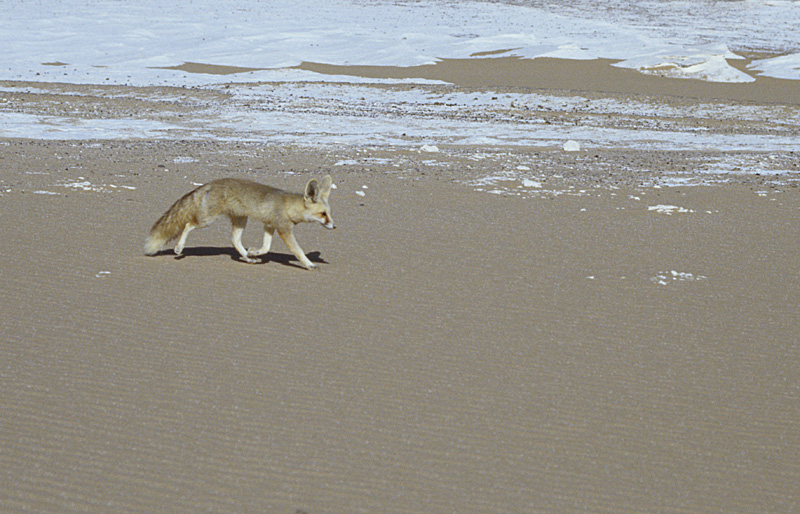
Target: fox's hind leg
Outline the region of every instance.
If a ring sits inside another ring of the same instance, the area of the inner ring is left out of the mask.
[[[247,216],[237,216],[235,217],[231,217],[232,229],[232,243],[236,250],[237,250],[244,261],[250,263],[255,263],[259,261],[248,256],[248,253],[243,246],[241,240],[242,234],[247,222]]]
[[[264,233],[263,242],[261,248],[257,249],[248,249],[247,255],[251,257],[261,256],[267,254],[271,246],[272,239],[274,228],[264,225]]]
[[[208,216],[200,214],[191,221],[187,222],[174,249],[175,255],[181,255],[185,245],[189,233],[195,229],[204,227],[211,223],[217,216]]]
[[[191,231],[198,227],[191,223],[187,223],[184,228],[174,249],[174,253],[177,255],[181,255],[185,245],[188,236]]]

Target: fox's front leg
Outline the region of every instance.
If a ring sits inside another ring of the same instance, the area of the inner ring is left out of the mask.
[[[263,242],[261,248],[257,249],[248,249],[247,256],[251,257],[255,257],[264,255],[268,253],[270,248],[274,229],[264,226],[264,233]]]
[[[300,262],[306,269],[311,270],[318,269],[318,266],[309,260],[295,239],[293,232],[291,228],[288,230],[278,230],[279,235],[290,250],[297,257]]]

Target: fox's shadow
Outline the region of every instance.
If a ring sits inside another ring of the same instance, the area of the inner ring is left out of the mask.
[[[215,247],[201,246],[199,247],[185,247],[181,255],[175,256],[173,250],[163,250],[156,255],[172,255],[177,259],[183,259],[187,257],[207,257],[212,256],[227,255],[233,260],[242,262],[241,256],[233,247]],[[278,253],[270,251],[269,253],[255,258],[260,260],[260,264],[271,262],[275,262],[285,266],[294,267],[305,269],[300,265],[298,260],[293,254],[287,253]],[[322,259],[319,251],[313,251],[306,254],[309,260],[315,263],[327,264],[326,260]]]

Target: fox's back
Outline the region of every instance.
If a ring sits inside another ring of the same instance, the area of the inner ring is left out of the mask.
[[[302,195],[285,191],[277,188],[246,179],[232,178],[225,178],[212,181],[206,184],[205,200],[208,208],[214,215],[223,214],[231,216],[245,216],[267,221],[278,222],[284,217],[288,203],[303,199]]]

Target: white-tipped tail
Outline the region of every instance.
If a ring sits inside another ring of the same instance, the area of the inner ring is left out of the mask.
[[[159,252],[162,248],[166,241],[160,238],[149,235],[144,246],[144,251],[145,255],[154,255]]]
[[[182,232],[187,224],[197,217],[198,206],[194,200],[197,194],[203,194],[206,186],[202,186],[186,194],[172,205],[156,222],[152,227],[148,237],[144,246],[144,251],[146,255],[153,255],[159,252],[164,245],[170,241],[178,237]]]

